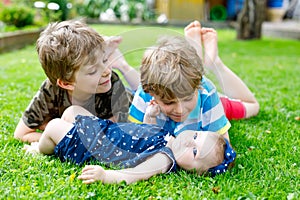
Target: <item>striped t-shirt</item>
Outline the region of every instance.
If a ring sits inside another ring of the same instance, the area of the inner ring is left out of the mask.
[[[224,113],[224,110],[216,89],[216,88],[210,80],[204,77],[201,84],[201,89],[198,90],[198,96],[197,103],[193,111],[191,112],[186,120],[182,122],[176,122],[171,119],[162,113],[159,114],[156,118],[157,124],[171,132],[176,136],[180,133],[185,130],[208,131],[219,132],[217,133],[223,134],[227,132],[231,125]],[[136,92],[131,106],[129,109],[129,120],[136,123],[142,123],[146,109],[149,103],[153,98],[150,94],[144,92],[140,85]]]

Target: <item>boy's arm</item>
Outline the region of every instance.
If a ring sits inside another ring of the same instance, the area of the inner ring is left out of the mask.
[[[30,143],[39,141],[40,137],[41,137],[42,133],[38,132],[37,133],[35,129],[32,129],[25,125],[25,124],[21,118],[15,130],[14,134],[14,138],[15,138],[22,141],[23,142],[28,142]],[[43,129],[42,127],[41,129]]]
[[[82,170],[82,174],[78,178],[83,181],[83,183],[89,184],[97,181],[101,181],[103,183],[119,183],[124,181],[128,184],[138,181],[142,180],[146,180],[153,176],[161,173],[165,173],[169,170],[172,163],[171,159],[166,155],[162,153],[157,153],[149,159],[133,168],[124,169],[118,170],[106,170],[99,166],[93,165],[88,165]]]
[[[56,97],[58,95],[53,86],[47,78],[41,86],[27,107],[15,130],[14,135],[15,138],[20,140],[24,142],[30,142],[28,143],[39,141],[41,133],[36,131],[39,130],[43,131],[48,123],[47,119],[53,115],[55,111],[55,105],[53,105],[53,102],[57,102]],[[49,108],[49,103],[50,101],[53,108]]]

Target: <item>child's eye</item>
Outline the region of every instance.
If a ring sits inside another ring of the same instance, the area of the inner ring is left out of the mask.
[[[97,71],[96,69],[95,71],[91,71],[93,72],[88,73],[88,75],[94,75]]]
[[[163,102],[163,104],[167,105],[171,105],[175,102]]]
[[[193,150],[193,154],[195,158],[197,154],[197,148],[194,147]]]
[[[186,102],[191,101],[193,98],[193,96],[185,99],[183,100]]]
[[[194,138],[195,141],[197,138],[197,132],[195,132],[195,134],[193,138]]]

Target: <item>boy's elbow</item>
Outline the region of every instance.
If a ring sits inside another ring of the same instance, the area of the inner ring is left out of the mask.
[[[18,134],[19,133],[14,133],[14,139],[21,140],[19,141],[26,142],[24,141],[23,141],[23,137]]]
[[[42,134],[35,131],[37,130],[33,129],[32,129],[25,125],[25,124],[22,119],[21,119],[16,127],[14,134],[14,138],[23,142],[27,142],[32,143],[30,142],[35,142],[39,141],[39,139],[41,135]]]
[[[23,142],[27,142],[25,136],[24,138],[25,134],[26,133],[21,132],[16,130],[14,133],[14,138],[18,140]]]

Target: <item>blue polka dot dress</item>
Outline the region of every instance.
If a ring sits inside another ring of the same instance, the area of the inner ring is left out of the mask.
[[[114,123],[109,120],[102,119],[92,116],[85,116],[77,115],[74,126],[59,143],[55,148],[55,155],[59,157],[62,162],[69,161],[81,164],[94,160],[96,160],[108,166],[113,165],[127,168],[136,166],[151,156],[159,152],[168,156],[172,161],[172,165],[169,171],[176,171],[176,164],[174,156],[171,150],[167,147],[165,147],[167,143],[167,139],[171,134],[160,127],[155,125],[128,123]]]

